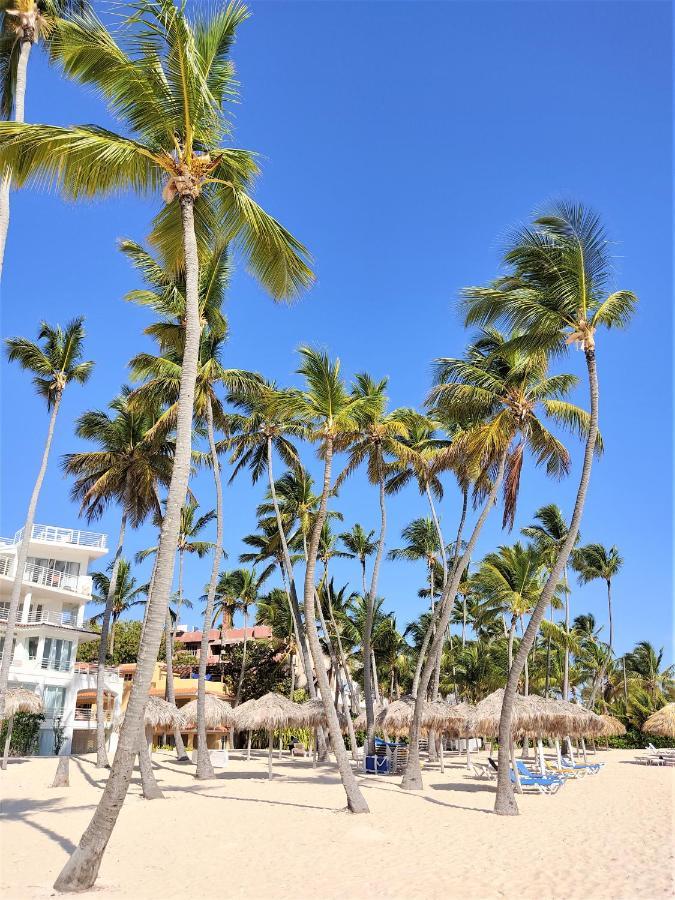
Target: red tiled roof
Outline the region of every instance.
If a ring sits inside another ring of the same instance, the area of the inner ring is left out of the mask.
[[[202,639],[202,631],[193,631],[191,632],[186,632],[176,636],[176,640],[185,643],[200,643]],[[217,629],[211,629],[208,633],[208,641],[211,643],[220,640],[220,631]]]
[[[271,627],[258,625],[248,629],[240,628],[234,628],[223,630],[223,643],[234,643],[243,641],[246,630],[247,639],[269,639],[273,636]]]

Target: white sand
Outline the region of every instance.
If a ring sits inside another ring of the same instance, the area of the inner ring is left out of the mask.
[[[645,900],[673,896],[673,794],[675,771],[631,764],[635,752],[609,751],[594,757],[607,763],[600,775],[569,783],[554,797],[530,795],[519,798],[521,814],[517,819],[493,816],[494,785],[469,778],[456,758],[443,776],[437,771],[425,771],[425,792],[417,794],[402,793],[395,778],[361,777],[372,815],[354,817],[340,811],[345,798],[333,767],[312,768],[309,760],[274,762],[279,776],[268,784],[263,755],[248,763],[236,755],[215,782],[198,783],[191,777],[192,766],[178,766],[168,755],[156,753],[157,775],[168,799],[148,802],[140,797],[138,779],[134,780],[102,864],[97,889],[81,897],[139,898],[234,897],[259,898],[451,898],[641,898]],[[42,898],[53,895],[52,883],[90,819],[106,776],[95,768],[91,757],[71,759],[71,786],[67,789],[48,789],[57,764],[52,758],[12,762],[1,776],[3,803],[0,889],[4,898]]]

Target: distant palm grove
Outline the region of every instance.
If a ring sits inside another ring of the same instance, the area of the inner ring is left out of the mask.
[[[200,658],[180,659],[198,674],[198,734],[204,738],[209,628],[240,616],[273,631],[266,665],[277,690],[293,692],[295,671],[303,672],[306,696],[322,702],[328,727],[318,729],[319,753],[334,755],[351,812],[369,812],[348,757],[355,730],[341,726],[365,705],[365,744],[373,747],[377,704],[408,694],[416,699],[404,789],[422,787],[418,747],[423,703],[430,699],[477,701],[503,687],[496,813],[516,814],[507,747],[516,692],[573,700],[621,718],[632,734],[653,711],[675,698],[675,672],[663,662],[661,649],[642,641],[620,656],[615,652],[613,590],[620,584],[623,548],[614,547],[609,516],[604,534],[585,534],[582,514],[596,459],[618,451],[602,440],[602,349],[606,330],[627,328],[638,303],[636,295],[611,284],[611,247],[599,216],[577,201],[554,202],[514,233],[492,283],[463,287],[458,298],[467,328],[466,344],[433,361],[433,380],[418,408],[391,408],[380,372],[344,373],[338,358],[298,338],[296,386],[273,383],[253,358],[248,370],[227,368],[225,304],[232,267],[241,263],[276,302],[301,296],[313,283],[312,259],[304,244],[252,198],[259,157],[236,146],[228,113],[237,91],[231,52],[237,30],[249,15],[242,3],[190,11],[170,0],[138,0],[112,32],[85,4],[51,0],[40,6],[18,0],[4,7],[5,121],[0,124],[2,255],[14,191],[54,186],[76,203],[129,192],[154,198],[158,209],[143,243],[125,238],[118,249],[130,262],[128,299],[153,311],[154,352],[137,352],[129,362],[129,378],[105,409],[85,410],[74,423],[59,420],[61,398],[97,376],[87,350],[83,309],[68,324],[36,323],[36,335],[7,339],[7,357],[25,369],[46,406],[46,447],[26,516],[0,671],[0,715],[4,702],[28,542],[55,428],[76,433],[82,448],[59,461],[87,522],[115,509],[118,525],[111,564],[93,577],[99,624],[99,700],[103,700],[103,663],[128,652],[139,662],[110,774],[92,821],[55,884],[60,891],[91,888],[130,781],[153,672],[160,650],[170,666],[181,608],[192,603],[203,622]],[[31,48],[42,47],[56,68],[104,99],[119,128],[23,124],[23,101]],[[228,504],[227,484],[237,478],[265,485],[256,532],[242,537],[248,551],[232,561],[223,545],[223,523],[238,516]],[[419,571],[418,614],[412,621],[397,620],[378,584],[384,566]],[[521,485],[538,466],[549,476],[549,489],[521,532],[513,532]],[[341,486],[360,469],[366,473],[373,514],[359,523],[341,499]],[[237,703],[256,693],[246,667],[262,660],[244,646],[225,674]],[[429,510],[396,534],[387,527],[387,511],[417,491]],[[599,622],[574,598],[577,587],[593,580],[606,588],[607,618]],[[489,516],[501,520],[504,541],[479,559],[475,546]],[[157,540],[134,560],[126,547],[129,531],[154,524]],[[205,570],[203,597],[185,596],[184,572],[198,564]],[[213,496],[193,498],[189,478],[200,468],[209,472]],[[568,511],[555,502],[560,480],[573,478],[577,497]],[[353,577],[346,585],[333,577],[332,559],[351,559]],[[196,778],[213,777],[205,740],[200,739]],[[152,560],[151,578],[143,585],[133,569],[145,556]],[[108,765],[101,718],[98,730],[98,766]],[[138,608],[134,647],[124,622]],[[311,458],[319,459],[320,478],[307,473]]]

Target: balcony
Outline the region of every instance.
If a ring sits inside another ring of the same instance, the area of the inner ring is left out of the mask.
[[[73,593],[86,598],[91,597],[92,583],[91,575],[72,575],[53,568],[43,567],[28,563],[25,568],[23,581],[26,582]],[[13,577],[15,557],[11,556],[0,556],[0,575]]]
[[[43,658],[41,662],[41,668],[45,670],[65,672],[69,672],[71,670],[72,664],[71,660],[67,659],[55,659]]]
[[[96,709],[91,707],[76,707],[74,716],[75,722],[89,722],[96,723]],[[113,711],[107,708],[104,712],[104,722],[109,723],[113,721]]]
[[[75,674],[96,676],[98,671],[98,664],[96,663],[76,662],[74,668]],[[114,680],[120,680],[119,669],[115,666],[111,666],[105,665],[103,669],[105,676],[109,677]]]
[[[35,541],[62,544],[66,544],[103,550],[107,550],[107,535],[93,532],[47,525],[33,525],[30,538]],[[21,542],[24,529],[19,529],[12,539],[6,538],[0,538],[0,546],[12,546]]]

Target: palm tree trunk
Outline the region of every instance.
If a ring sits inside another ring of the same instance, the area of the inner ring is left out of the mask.
[[[60,756],[53,782],[50,786],[52,788],[65,787],[69,787],[69,768],[70,754]]]
[[[406,790],[421,790],[423,786],[422,781],[419,754],[419,740],[421,728],[421,719],[426,693],[433,670],[436,652],[444,639],[463,572],[468,564],[484,524],[496,500],[504,476],[506,452],[500,458],[497,472],[489,494],[482,509],[464,553],[455,566],[438,604],[439,621],[431,649],[421,675],[410,732],[410,750],[408,762],[401,785]]]
[[[613,622],[611,592],[611,579],[606,581],[607,587],[608,617],[609,625],[609,637],[608,650],[602,665],[600,672],[594,681],[588,705],[588,710],[593,710],[598,689],[601,689],[607,669],[613,653]]]
[[[0,721],[4,716],[5,696],[7,689],[10,665],[12,661],[17,619],[22,586],[39,495],[46,471],[58,412],[62,395],[60,391],[55,396],[50,418],[46,440],[39,471],[32,492],[22,533],[22,537],[17,553],[16,566],[4,634],[5,640],[0,667]]]
[[[247,642],[248,620],[248,611],[246,607],[244,609],[244,637],[242,655],[242,660],[234,706],[236,707],[240,704],[242,695],[243,681],[245,674],[247,654]]]
[[[508,775],[508,758],[507,751],[513,711],[513,704],[519,678],[524,666],[525,659],[533,643],[545,611],[551,600],[577,538],[590,478],[598,431],[599,391],[594,347],[586,345],[585,353],[588,373],[590,399],[590,419],[584,454],[582,471],[569,530],[532,616],[509,673],[503,701],[499,732],[499,770],[495,812],[500,815],[518,815],[518,809]]]
[[[374,706],[373,691],[373,675],[370,662],[372,643],[372,632],[374,616],[374,607],[380,567],[384,549],[387,525],[384,478],[382,472],[382,460],[380,459],[379,497],[380,513],[380,530],[371,578],[371,585],[366,597],[366,613],[362,641],[364,672],[364,690],[366,710],[366,733],[367,753],[371,755],[375,752],[374,742],[375,738]]]
[[[267,464],[269,485],[282,549],[284,564],[289,585],[289,591],[293,614],[297,629],[298,642],[301,653],[310,699],[317,699],[317,694],[311,657],[306,634],[303,624],[295,583],[293,569],[275,487],[273,469],[273,463],[272,440],[268,437],[267,444]],[[319,758],[325,760],[327,753],[326,743],[323,728],[319,727],[317,731],[317,746]]]
[[[373,677],[373,681],[375,696],[376,703],[380,704],[380,695],[376,663],[376,659],[374,651],[371,646],[371,654]]]
[[[152,762],[149,749],[152,742],[152,728],[147,725],[141,733],[138,753],[139,767],[141,775],[142,791],[143,796],[145,800],[164,799],[164,796],[156,781],[152,768]]]
[[[115,629],[118,616],[113,613],[111,622],[110,635],[108,654],[112,665],[114,665],[115,634]]]
[[[508,668],[510,672],[513,664],[513,646],[515,633],[516,621],[516,617],[512,615],[510,626],[508,633]]]
[[[106,654],[108,641],[108,633],[117,586],[119,566],[122,554],[127,520],[126,507],[122,514],[116,552],[113,561],[106,600],[106,604],[102,622],[98,656],[98,664],[96,684],[96,720],[97,768],[109,768],[109,763],[105,743],[105,719],[104,696]],[[128,494],[127,490],[123,501],[126,505]]]
[[[6,770],[8,759],[12,735],[14,723],[14,716],[10,716],[7,722],[7,729],[2,760],[0,767],[2,770]]]
[[[354,688],[343,647],[341,638],[334,615],[330,587],[326,574],[326,590],[328,601],[330,619],[335,634],[340,665],[343,673],[344,680],[350,696],[350,705],[348,709],[344,702],[344,692],[342,692],[343,704],[343,712],[347,721],[347,728],[350,740],[352,758],[355,760],[358,758],[356,737],[351,716],[351,704],[355,695]]]
[[[416,665],[411,692],[413,697],[417,697],[419,690],[419,686],[423,667],[429,643],[432,637],[432,633],[431,622],[425,633]]]
[[[170,612],[167,605],[165,628],[165,649],[166,681],[165,694],[167,701],[175,705],[175,692],[173,668],[173,624]],[[189,759],[182,737],[180,726],[174,727],[174,739],[177,758],[178,761],[185,761]]]
[[[200,779],[210,779],[215,775],[208,751],[205,715],[205,689],[208,652],[208,633],[210,628],[222,554],[224,518],[222,486],[219,461],[215,440],[212,403],[210,395],[207,399],[206,417],[207,421],[207,432],[216,496],[216,536],[210,581],[208,586],[206,606],[204,615],[198,674],[197,715],[198,748],[195,778]]]
[[[32,46],[32,40],[21,39],[19,58],[17,64],[15,91],[15,112],[14,121],[19,122],[24,122],[24,110],[28,62]],[[0,186],[0,282],[2,278],[6,240],[8,231],[10,214],[10,197],[11,177],[8,171],[3,176]]]
[[[304,588],[305,619],[309,642],[328,726],[331,743],[347,799],[347,807],[351,813],[366,813],[370,811],[359,787],[347,755],[336,711],[330,699],[330,687],[322,653],[316,623],[315,596],[315,576],[316,562],[321,531],[326,517],[327,498],[331,488],[332,446],[332,439],[329,435],[325,440],[324,449],[324,471],[323,486],[319,508],[313,525],[307,559]]]
[[[564,657],[563,690],[562,700],[568,700],[569,694],[569,666],[570,652],[568,643],[566,643]],[[565,626],[567,635],[569,635],[570,625],[570,608],[569,593],[568,568],[567,563],[564,568],[565,607]]]
[[[194,197],[185,194],[180,199],[185,251],[186,319],[185,338],[178,405],[174,463],[161,532],[155,581],[149,603],[143,644],[139,649],[138,662],[112,768],[96,811],[78,846],[59,875],[54,886],[59,891],[83,891],[89,889],[95,882],[104,852],[115,825],[128,788],[143,722],[145,708],[162,635],[173,574],[180,524],[180,513],[186,494],[191,465],[192,420],[201,328],[198,303],[199,262],[194,223]]]

